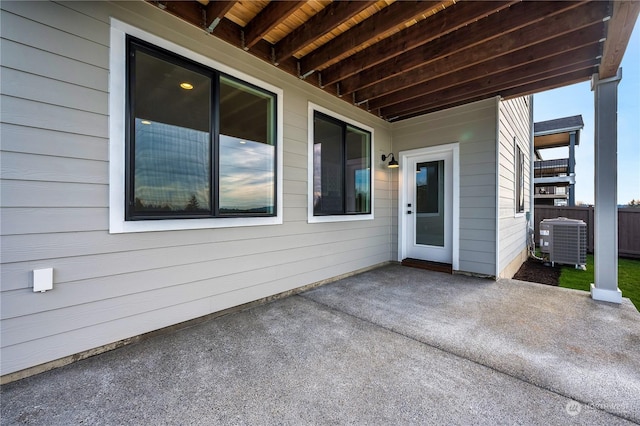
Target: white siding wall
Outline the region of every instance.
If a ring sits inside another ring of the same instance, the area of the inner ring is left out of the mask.
[[[391,126],[280,71],[143,2],[62,2],[1,2],[1,57],[2,69],[1,308],[2,375],[355,270],[393,259],[396,193],[389,170],[380,167],[378,151],[391,152]],[[108,230],[108,172],[109,20],[111,16],[284,89],[284,225],[109,235]],[[309,100],[375,129],[375,221],[314,224],[307,224],[307,107]],[[54,267],[54,290],[44,293],[32,293],[32,269]],[[465,176],[467,187],[478,177]],[[470,240],[472,229],[467,229],[464,239]]]
[[[393,148],[396,155],[399,151],[433,146],[456,142],[460,143],[460,216],[459,267],[461,271],[494,276],[496,272],[496,137],[497,112],[496,99],[487,100],[399,122],[393,124]],[[397,230],[397,211],[394,222]],[[397,171],[393,176],[397,183]],[[396,199],[398,194],[394,192]]]
[[[525,212],[530,211],[530,174],[531,124],[530,119],[531,97],[521,97],[500,102],[499,112],[499,175],[499,268],[500,274],[526,247],[526,218],[525,213],[516,213],[515,189],[517,184],[515,180],[516,174],[514,137],[525,158],[524,177],[524,184]]]

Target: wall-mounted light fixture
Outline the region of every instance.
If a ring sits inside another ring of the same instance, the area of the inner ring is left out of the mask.
[[[386,155],[383,154],[381,158],[383,162],[387,160],[387,158],[391,158],[390,159],[387,166],[389,168],[398,168],[399,166],[399,164],[395,158],[393,154],[394,153],[390,153]]]

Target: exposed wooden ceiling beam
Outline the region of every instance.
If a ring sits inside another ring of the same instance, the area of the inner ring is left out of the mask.
[[[405,54],[395,61],[394,69],[401,69],[403,74],[396,73],[392,78],[387,78],[389,71],[384,75],[380,74],[383,64],[344,81],[340,85],[341,92],[347,94],[362,86],[374,86],[356,93],[356,101],[359,102],[411,86],[443,74],[453,72],[506,54],[538,43],[542,41],[554,39],[561,35],[596,24],[601,24],[602,9],[607,3],[593,2],[538,22],[534,25],[525,26],[514,32],[499,36],[483,43],[478,43],[448,56],[436,52],[448,52],[447,45],[442,45],[439,39],[432,43],[431,54],[427,54],[420,60],[416,60],[415,54],[405,63]],[[536,2],[533,8],[543,8],[548,2]],[[457,44],[465,44],[460,39]]]
[[[290,16],[304,1],[272,1],[259,13],[244,11],[245,29],[226,18],[232,9],[236,20],[234,1],[147,1],[239,48],[250,49],[251,54],[297,77],[303,74],[307,82],[390,121],[394,121],[495,96],[508,98],[537,92],[589,79],[591,73],[598,71],[603,79],[616,74],[640,10],[640,2],[623,0],[535,1],[504,0],[500,1],[398,1],[387,7],[380,1],[333,1],[293,31],[278,23],[296,26],[299,20]],[[298,60],[292,57],[355,16],[364,21],[349,30],[336,30],[340,35]],[[276,26],[282,39],[274,45],[264,39]],[[374,7],[380,12],[369,15],[373,3],[380,3]]]
[[[552,70],[542,72],[520,78],[511,79],[507,76],[503,76],[502,86],[500,83],[493,84],[489,83],[485,83],[484,88],[475,87],[468,85],[448,89],[428,96],[421,100],[416,98],[414,104],[399,104],[395,106],[381,109],[382,116],[391,116],[404,115],[427,108],[435,108],[441,105],[454,103],[471,98],[477,99],[482,98],[487,98],[500,95],[507,91],[511,92],[518,89],[519,95],[531,94],[521,90],[522,86],[532,87],[539,82],[545,82],[549,79],[556,78],[569,74],[573,75],[579,72],[584,81],[588,80],[590,75],[597,66],[597,60],[592,59],[586,61]]]
[[[594,71],[584,70],[582,71],[577,71],[572,73],[554,77],[544,80],[506,90],[501,93],[501,96],[506,99],[522,96],[524,94],[533,94],[552,89],[582,82],[589,81]]]
[[[591,58],[582,61],[577,61],[573,64],[556,67],[545,70],[538,68],[533,70],[529,73],[524,73],[513,79],[505,78],[504,80],[496,78],[493,82],[482,90],[472,91],[468,92],[473,96],[485,93],[490,91],[492,92],[496,91],[500,94],[517,89],[520,90],[521,95],[527,95],[531,93],[522,93],[522,87],[531,85],[540,82],[545,82],[553,78],[570,75],[571,81],[577,72],[584,76],[585,81],[589,79],[593,72],[599,65],[599,59]]]
[[[203,24],[202,15],[202,10],[198,2],[169,2],[173,7],[169,10],[163,3],[161,8],[194,25],[202,28]],[[242,42],[241,37],[242,27],[236,24],[228,19],[224,18],[219,23],[215,30],[214,35],[218,38],[238,48],[242,49]],[[265,40],[261,40],[254,45],[250,52],[254,56],[267,62],[272,64],[272,45]],[[279,69],[298,77],[297,61],[293,58],[289,58],[279,63]],[[338,96],[335,85],[330,86],[321,87],[322,90],[334,96]],[[309,83],[320,88],[320,80],[315,76],[310,76],[305,80]],[[158,6],[158,2],[149,0],[149,3]]]
[[[560,76],[552,77],[548,79],[536,82],[523,86],[515,87],[504,92],[496,92],[484,95],[470,96],[465,96],[458,99],[449,99],[443,103],[439,103],[431,105],[424,105],[412,111],[406,111],[399,114],[387,117],[382,117],[392,122],[398,121],[421,115],[443,110],[499,96],[503,99],[509,99],[532,94],[589,80],[593,68],[589,68]]]
[[[564,64],[560,65],[543,61],[530,64],[487,78],[478,78],[467,83],[417,97],[412,100],[381,109],[381,115],[386,116],[395,116],[427,107],[454,102],[467,98],[483,96],[490,97],[503,92],[503,91],[555,77],[581,71],[587,70],[584,75],[589,76],[598,64],[598,60],[594,58],[590,58],[583,60],[578,60],[574,63],[569,65]]]
[[[211,1],[206,5],[205,10],[205,29],[210,32],[213,32],[218,23],[223,19],[225,14],[232,8],[236,1],[223,1]]]
[[[239,48],[242,48],[241,37],[240,39],[241,27],[227,19],[223,19],[220,23],[215,32],[215,36],[226,42]],[[249,53],[266,62],[272,63],[272,44],[262,40],[255,44]],[[296,58],[291,57],[279,63],[278,68],[296,77],[299,77]],[[323,87],[320,87],[320,83],[317,76],[310,76],[305,81],[316,87],[320,88],[326,92],[334,96],[338,96],[335,85]]]
[[[155,5],[164,10],[201,28],[204,27],[203,6],[195,1],[187,1],[183,2],[175,1],[159,1],[147,0],[147,2]]]
[[[241,49],[243,48],[241,34],[243,28],[226,18],[221,20],[218,26],[216,27],[215,36],[230,44],[231,44]],[[272,45],[264,40],[259,40],[252,48],[250,52],[253,55],[269,63],[272,63]],[[291,59],[282,62],[279,68],[293,75],[297,76],[297,64],[295,60]]]
[[[380,117],[390,122],[394,122],[403,120],[418,116],[452,108],[463,105],[470,104],[475,102],[485,100],[489,98],[485,97],[477,97],[475,98],[470,98],[463,101],[454,102],[452,103],[440,106],[427,108],[418,110],[413,112],[409,112],[405,114],[389,117]]]
[[[304,47],[330,32],[338,26],[352,18],[356,15],[377,2],[376,0],[347,1],[339,1],[331,3],[315,15],[302,25],[297,28],[275,45],[276,59],[276,63],[291,56]]]
[[[608,22],[608,34],[604,44],[603,55],[603,61],[600,66],[599,71],[599,75],[601,79],[609,78],[615,76],[622,60],[625,51],[633,29],[640,12],[640,1],[613,1],[613,9],[611,18]]]
[[[472,66],[464,69],[464,72],[440,75],[421,83],[368,101],[368,106],[372,110],[407,101],[413,98],[474,80],[479,76],[486,78],[509,70],[519,66],[542,60],[551,61],[555,63],[566,63],[568,58],[564,55],[570,55],[570,59],[581,59],[596,58],[600,53],[600,43],[585,44],[584,39],[579,39],[572,33],[560,37],[550,45],[543,42]],[[583,33],[586,39],[594,40],[600,30],[600,26],[594,25],[588,28],[589,33]]]
[[[442,3],[441,1],[400,1],[390,5],[329,42],[315,50],[301,59],[301,75],[307,75],[339,60],[341,56],[358,47],[377,38],[381,35],[409,21],[427,13]]]
[[[255,17],[251,20],[244,30],[244,50],[250,50],[262,37],[288,17],[292,13],[306,3],[306,1],[296,1],[291,0],[287,1],[272,1]]]
[[[519,0],[510,1],[469,1],[457,3],[420,22],[365,49],[322,71],[322,79],[324,85],[332,84],[372,67],[408,51],[414,49],[489,15],[505,8]]]
[[[530,43],[539,41],[535,34],[537,27],[543,20],[550,25],[563,21],[567,13],[573,13],[579,3],[571,2],[556,3],[550,2],[522,2],[461,29],[437,39],[430,43],[408,52],[340,82],[341,92],[352,93],[387,79],[396,80],[396,76],[440,60],[454,57],[466,64],[469,53],[479,53],[490,54],[485,49],[490,48],[492,52],[501,51],[505,53],[510,49],[516,49],[522,47],[520,38],[525,35]],[[555,32],[547,26],[545,34],[547,38],[555,36]],[[375,96],[358,93],[358,100],[364,100]],[[564,32],[572,25],[565,23]],[[558,14],[559,9],[563,13]]]

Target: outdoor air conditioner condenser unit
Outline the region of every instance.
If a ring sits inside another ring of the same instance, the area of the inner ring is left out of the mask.
[[[548,254],[550,262],[554,265],[556,263],[573,265],[577,268],[586,269],[587,230],[586,225],[582,220],[569,219],[560,217],[553,219],[545,219],[540,222],[540,249],[543,254]]]

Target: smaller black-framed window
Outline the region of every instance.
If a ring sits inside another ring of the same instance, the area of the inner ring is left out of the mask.
[[[313,216],[346,215],[360,215],[371,214],[371,136],[370,132],[314,110],[313,126]]]
[[[523,213],[525,210],[525,159],[522,151],[520,147],[516,143],[515,146],[515,213]],[[516,141],[514,137],[514,144]]]
[[[276,95],[270,92],[138,39],[127,36],[127,103],[125,181],[125,220],[133,220],[276,216],[277,155],[276,144]]]

